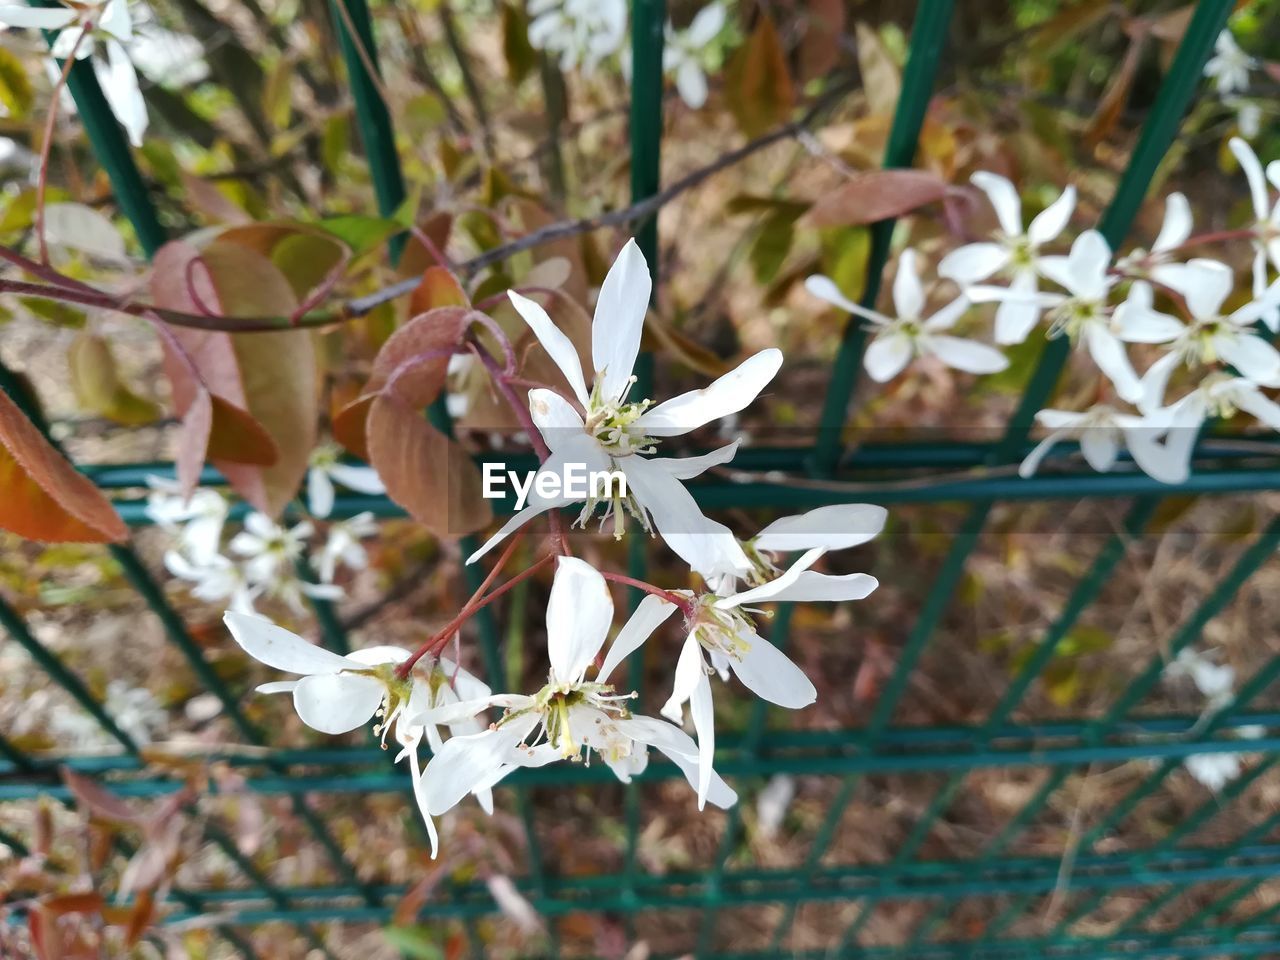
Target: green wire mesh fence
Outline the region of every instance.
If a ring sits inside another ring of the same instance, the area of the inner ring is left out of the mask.
[[[831,370],[817,434],[810,448],[744,450],[738,465],[817,479],[865,480],[873,503],[961,504],[964,512],[863,727],[841,731],[773,727],[760,701],[720,743],[718,769],[741,788],[781,773],[835,780],[825,814],[805,827],[806,848],[791,867],[762,866],[743,854],[744,804],[729,811],[702,868],[655,874],[641,860],[641,792],[679,773],[658,764],[623,789],[619,869],[588,873],[552,871],[540,846],[536,790],[609,783],[608,769],[575,765],[523,772],[503,789],[525,835],[525,864],[516,884],[548,924],[548,952],[560,954],[560,921],[581,912],[617,914],[634,931],[670,927],[670,952],[723,956],[1008,957],[1207,957],[1280,955],[1280,903],[1241,913],[1280,868],[1280,813],[1239,827],[1225,843],[1205,844],[1199,837],[1250,791],[1265,790],[1280,756],[1280,713],[1268,712],[1268,690],[1280,672],[1280,656],[1271,656],[1212,717],[1146,715],[1138,708],[1159,682],[1167,659],[1193,644],[1280,546],[1280,519],[1256,534],[1099,717],[1038,722],[1020,717],[1026,696],[1171,498],[1280,490],[1280,459],[1201,443],[1193,477],[1173,488],[1134,472],[1018,478],[1001,469],[1024,456],[1034,413],[1047,404],[1068,356],[1066,339],[1050,341],[1001,437],[991,443],[869,444],[847,452],[842,444],[864,345],[863,327],[849,322]],[[330,861],[332,881],[320,887],[283,886],[214,825],[204,839],[228,855],[243,876],[233,887],[172,890],[167,924],[209,915],[240,956],[256,957],[248,935],[256,924],[288,923],[325,956],[327,924],[387,924],[404,889],[360,877],[324,813],[326,801],[401,794],[412,811],[406,778],[376,746],[279,747],[243,711],[241,690],[224,680],[134,549],[119,545],[110,554],[204,688],[215,694],[245,743],[263,749],[215,755],[244,776],[243,790],[285,799]],[[1002,502],[1126,499],[1123,526],[1102,538],[1065,600],[1010,676],[983,723],[945,726],[895,725],[918,666],[962,592],[970,559]],[[154,771],[134,741],[7,602],[0,598],[0,625],[50,679],[68,692],[121,748],[117,754],[45,760],[0,737],[0,801],[75,799],[56,777],[57,767],[108,780],[119,797],[175,795],[183,781]],[[1098,229],[1115,249],[1124,238],[1200,84],[1202,68],[1234,4],[1229,0],[1200,0]],[[334,0],[341,46],[379,210],[389,216],[406,198],[390,116],[368,71],[377,67],[376,42],[365,0]],[[658,192],[662,117],[663,0],[633,0],[632,12],[631,189],[635,201]],[[926,777],[930,795],[887,860],[842,864],[827,856],[845,816],[874,777]],[[144,248],[152,254],[166,238],[139,171],[86,63],[70,70],[69,83],[94,150]],[[883,161],[888,167],[910,167],[952,24],[952,0],[921,0],[916,11],[901,93]],[[1170,777],[1190,755],[1247,753],[1260,759],[1186,818],[1145,827],[1145,843],[1114,843],[1113,831],[1164,790]],[[937,856],[935,838],[975,772],[994,768],[1035,774],[1002,828],[962,859]],[[1059,804],[1078,773],[1139,760],[1150,763],[1100,818],[1059,835],[1057,850],[1027,853],[1019,841]],[[848,499],[837,487],[706,481],[694,489],[708,509],[807,507]],[[485,951],[480,922],[498,910],[485,884],[458,880],[419,909],[419,920],[459,923],[476,957]],[[487,608],[477,619],[482,666],[497,690],[506,672],[497,623]],[[137,464],[84,468],[104,490],[134,490],[166,465]],[[801,912],[815,909],[839,918],[831,943],[812,948],[791,938]],[[746,953],[725,949],[724,929],[766,909],[772,930]],[[894,226],[886,221],[873,227],[864,304],[874,305]],[[896,482],[906,470],[947,467],[993,467],[987,475],[920,487]],[[867,937],[880,911],[906,911],[913,921],[897,943]],[[338,498],[334,515],[399,515],[385,498],[351,496]],[[314,603],[324,643],[345,653],[349,638],[331,605]],[[1054,901],[1056,923],[1035,937],[1019,932],[1019,921],[1042,913]],[[649,263],[658,265],[656,217],[641,225],[637,237]],[[792,611],[783,605],[773,623],[772,641],[785,645]],[[141,502],[116,501],[130,525],[147,523]],[[0,386],[21,404],[26,395],[12,374],[0,369]],[[633,574],[644,574],[643,542],[631,552]],[[28,841],[8,832],[0,840],[21,852]],[[644,673],[633,657],[631,682],[638,690]]]

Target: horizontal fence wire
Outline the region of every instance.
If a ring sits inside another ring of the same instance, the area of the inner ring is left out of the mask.
[[[532,789],[614,782],[611,770],[573,765],[522,771],[509,781],[525,842],[527,873],[515,882],[549,924],[550,954],[560,954],[558,917],[582,911],[622,913],[632,934],[639,910],[699,909],[696,956],[777,956],[803,903],[857,903],[835,952],[862,957],[952,958],[1280,956],[1279,904],[1233,927],[1214,924],[1280,871],[1280,845],[1267,844],[1280,812],[1249,828],[1234,844],[1187,848],[1185,841],[1273,769],[1280,758],[1280,715],[1249,706],[1280,677],[1280,656],[1249,678],[1231,703],[1210,718],[1132,715],[1161,677],[1166,659],[1156,653],[1099,719],[1012,724],[1024,698],[1169,497],[1280,490],[1280,443],[1201,437],[1196,470],[1183,485],[1163,485],[1123,463],[1115,473],[1046,473],[1024,480],[1012,468],[1027,452],[1034,413],[1051,399],[1071,348],[1063,337],[1049,342],[1003,434],[978,441],[853,442],[845,436],[867,338],[861,323],[850,317],[840,342],[812,445],[743,450],[734,469],[791,474],[786,481],[721,477],[690,485],[702,507],[804,508],[858,499],[887,504],[970,504],[865,728],[833,731],[770,731],[766,704],[755,702],[742,732],[721,737],[716,769],[742,783],[777,774],[842,777],[799,868],[730,867],[743,839],[742,804],[729,811],[710,870],[650,876],[640,867],[640,784],[681,776],[672,765],[657,761],[624,790],[625,846],[621,871],[581,877],[549,873],[540,848]],[[1134,498],[1120,529],[1110,534],[983,724],[945,728],[901,728],[892,723],[913,672],[943,619],[994,507],[1002,502],[1095,498]],[[218,911],[220,934],[246,958],[256,954],[235,928],[282,921],[299,925],[311,946],[329,956],[316,925],[387,922],[405,888],[362,881],[308,796],[406,792],[406,776],[375,747],[277,748],[250,722],[138,555],[128,546],[110,548],[113,557],[203,685],[213,692],[251,750],[210,754],[246,772],[245,788],[265,796],[284,796],[330,858],[341,882],[327,887],[276,886],[216,824],[206,823],[205,836],[235,861],[248,886],[219,890],[173,889],[175,923]],[[182,782],[150,774],[139,750],[78,677],[32,634],[21,614],[0,597],[0,625],[103,729],[123,751],[111,756],[34,757],[0,737],[0,802],[48,798],[71,805],[75,798],[58,777],[59,767],[101,777],[123,798],[158,798],[181,790]],[[1008,849],[1068,780],[1093,763],[1116,764],[1155,758],[1158,766],[1084,833],[1073,850],[1068,889],[1082,894],[1044,937],[1002,937],[1033,900],[1063,889],[1062,858],[1010,856]],[[1202,68],[1233,5],[1229,0],[1199,0],[1099,228],[1114,248],[1124,239],[1201,80]],[[330,0],[379,213],[391,217],[407,197],[366,0]],[[944,772],[949,776],[886,864],[833,867],[822,862],[859,784],[869,774]],[[1046,768],[1049,778],[974,858],[952,861],[920,860],[918,854],[975,769]],[[1096,847],[1191,755],[1215,753],[1266,756],[1150,846],[1114,853]],[[660,188],[664,0],[632,0],[631,199],[644,200]],[[151,256],[166,239],[143,180],[88,64],[79,63],[67,79],[92,147],[143,249]],[[950,28],[954,0],[921,0],[917,7],[899,101],[885,148],[884,167],[911,167]],[[1245,548],[1226,575],[1174,632],[1165,654],[1188,648],[1280,545],[1280,519]],[[420,918],[462,921],[473,957],[485,955],[477,921],[497,911],[485,884],[450,881],[443,896],[421,908]],[[733,954],[715,948],[721,911],[761,904],[783,905],[766,952]],[[904,948],[858,943],[877,904],[906,900],[932,904]],[[932,941],[957,903],[975,897],[1011,899],[977,939]],[[1071,931],[1119,891],[1166,887],[1105,936],[1077,936]],[[82,467],[101,488],[125,493],[145,487],[147,475],[173,476],[172,463]],[[476,617],[481,660],[494,688],[507,686],[496,621],[487,607]],[[863,304],[874,306],[891,249],[894,223],[873,225]],[[1179,896],[1207,884],[1224,885],[1168,932],[1142,929]],[[403,516],[386,497],[342,496],[332,515]],[[341,653],[352,645],[332,604],[313,605],[324,643]],[[658,280],[657,216],[637,228],[637,239]],[[129,525],[146,526],[145,502],[125,496],[115,502]],[[791,607],[780,606],[771,639],[786,647]],[[646,545],[632,540],[631,575],[644,576]],[[638,363],[638,394],[652,389],[652,357]],[[0,387],[26,406],[10,372],[0,367]],[[1050,462],[1076,465],[1079,449],[1066,443]],[[629,680],[639,689],[644,665],[634,656]],[[218,486],[224,478],[206,468],[200,482]],[[4,832],[0,841],[23,852],[23,840]],[[1266,735],[1245,740],[1233,733],[1263,727]],[[430,416],[446,430],[448,418],[438,405]],[[467,567],[468,587],[479,586],[481,572]],[[399,236],[390,245],[393,263],[404,247]],[[828,958],[831,950],[787,954]]]

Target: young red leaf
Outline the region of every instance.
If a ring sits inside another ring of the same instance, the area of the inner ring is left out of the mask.
[[[811,208],[806,217],[811,225],[819,227],[860,225],[900,216],[927,204],[940,201],[946,194],[949,185],[935,174],[919,170],[884,169],[859,173],[838,189],[821,199]]]
[[[468,327],[469,306],[440,306],[415,317],[393,333],[376,356],[371,376],[364,393],[392,390],[401,403],[409,407],[424,408],[435,400],[443,386],[450,352],[461,343]]]
[[[386,487],[388,496],[437,536],[457,537],[484,527],[493,518],[490,504],[481,496],[482,484],[479,472],[470,456],[458,443],[435,429],[416,405],[406,405],[393,396],[381,395],[372,401],[368,416],[367,431],[370,460]]]
[[[140,820],[140,814],[124,800],[97,782],[64,767],[61,772],[64,782],[78,803],[92,816],[112,822],[133,824]]]
[[[424,271],[421,282],[409,297],[409,314],[416,316],[438,307],[453,306],[470,307],[470,300],[457,279],[449,270],[440,266],[431,266]]]
[[[25,538],[42,542],[73,542],[96,543],[125,541],[128,535],[127,528],[111,504],[89,479],[77,472],[72,464],[50,444],[5,392],[0,391],[0,527]]]

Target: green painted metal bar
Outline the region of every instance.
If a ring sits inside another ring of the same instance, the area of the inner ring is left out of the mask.
[[[1260,566],[1273,556],[1280,545],[1280,517],[1242,553],[1230,571],[1170,640],[1168,654],[1172,658],[1197,639],[1209,621],[1224,609],[1227,603]],[[1095,737],[1099,737],[1120,720],[1160,681],[1166,662],[1162,655],[1156,654],[1140,676],[1128,685],[1120,697],[1099,720]],[[992,842],[991,849],[996,853],[1004,849],[1030,819],[1071,774],[1071,767],[1062,767],[1055,772]],[[985,929],[989,940],[1013,919],[1012,906]],[[1256,694],[1253,682],[1264,676],[1269,684],[1272,677],[1269,669],[1255,676],[1241,694],[1247,689]],[[1206,729],[1215,728],[1216,717],[1206,725]],[[1025,905],[1026,899],[1014,906]]]
[[[946,749],[898,754],[871,754],[842,746],[817,746],[777,752],[760,751],[752,762],[732,756],[716,764],[726,776],[857,774],[945,771],[982,768],[1006,768],[1043,765],[1069,767],[1093,763],[1118,763],[1147,758],[1181,758],[1198,753],[1250,753],[1280,748],[1280,731],[1273,731],[1263,738],[1246,740],[1235,737],[1200,741],[1181,739],[1133,743],[1034,747],[1008,751],[962,751]],[[378,764],[372,769],[329,768],[326,772],[302,773],[282,765],[273,753],[258,760],[272,775],[249,778],[251,788],[265,794],[282,795],[321,793],[394,792],[403,788],[403,776]],[[613,783],[613,772],[595,764],[591,767],[548,767],[516,771],[509,780],[513,784],[556,786]],[[181,789],[181,781],[156,776],[111,780],[112,789],[126,796],[158,796]],[[8,777],[0,786],[0,801],[34,798],[40,794],[56,795],[59,788],[46,785],[47,776],[39,778]],[[638,782],[662,781],[683,776],[673,764],[656,760],[634,779]]]
[[[663,53],[667,15],[667,0],[633,0],[630,13],[632,73],[628,131],[630,155],[630,200],[634,204],[658,193],[661,185],[661,147],[663,128]],[[641,825],[641,799],[639,786],[631,782],[624,787],[624,811],[625,841],[622,898],[632,901],[639,871],[638,854]],[[655,305],[660,282],[660,253],[658,235],[658,213],[635,225],[635,240],[648,265],[651,279],[651,307]],[[654,364],[652,355],[646,352],[638,356],[634,372],[636,379],[631,391],[632,399],[651,398],[654,385]],[[647,578],[648,544],[639,536],[628,543],[628,574],[639,581]],[[639,652],[629,659],[627,677],[631,689],[640,695],[644,689],[644,658]],[[628,910],[624,928],[629,939],[635,938],[634,913]],[[634,588],[628,592],[629,606],[633,611],[643,595]]]
[[[1200,83],[1202,68],[1233,4],[1228,0],[1200,0],[1168,73],[1178,81],[1164,83],[1140,136],[1139,141],[1098,229],[1115,249],[1129,229],[1159,163],[1172,142],[1192,96]],[[973,505],[938,574],[892,676],[881,695],[869,725],[872,729],[886,725],[907,685],[909,678],[961,580],[967,559],[978,540],[994,501],[978,501]],[[1070,349],[1069,341],[1061,337],[1049,342],[995,453],[995,463],[1006,463],[1024,445],[1034,422],[1034,414],[1044,406],[1056,385]],[[810,858],[814,862],[822,855],[857,782],[843,783],[811,847]],[[795,914],[791,910],[772,938],[776,947]]]
[[[1076,585],[1053,624],[1040,640],[1033,655],[1024,663],[989,716],[980,735],[982,744],[990,743],[991,735],[1006,723],[1032,684],[1051,663],[1058,648],[1083,613],[1104,588],[1116,566],[1124,556],[1128,538],[1139,535],[1154,513],[1157,503],[1153,498],[1146,498],[1134,504],[1124,522],[1121,533],[1112,536],[1099,552],[1088,572]],[[916,823],[892,861],[891,867],[899,867],[913,857],[935,824],[957,795],[967,776],[967,771],[959,771],[951,776]],[[864,909],[846,928],[842,938],[842,945],[852,944],[872,913]],[[916,926],[916,943],[926,924]]]
[[[356,120],[369,165],[379,211],[383,217],[392,216],[407,198],[390,114],[380,91],[381,81],[371,19],[366,0],[331,0],[340,49],[354,100]],[[402,238],[392,242],[392,258],[398,258],[404,242]]]
[[[954,7],[954,0],[920,0],[912,27],[908,59],[903,72],[901,90],[886,145],[883,166],[887,168],[910,167],[916,152],[919,136],[936,81],[937,69],[943,53]],[[848,321],[836,356],[820,416],[817,442],[811,464],[812,471],[820,476],[832,473],[840,460],[842,436],[859,371],[866,340],[865,325],[857,317],[850,317]],[[888,259],[895,220],[886,220],[875,224],[871,231],[872,242],[867,261],[865,290],[861,302],[864,307],[874,308],[879,292],[882,273]]]
[[[1058,746],[1079,745],[1095,720],[1076,718],[1029,724],[1007,724],[988,734],[983,726],[962,725],[897,727],[888,729],[872,745],[861,730],[776,730],[763,732],[755,750],[765,755],[816,750],[851,754],[865,749],[879,756],[888,748],[910,751],[927,748],[937,752],[972,752],[974,745],[989,736],[989,745],[1005,743],[1005,757],[1013,750],[1025,753],[1028,764],[1043,750],[1042,740],[1060,741]],[[0,776],[18,773],[48,774],[64,767],[86,774],[129,773],[145,769],[139,759],[125,754],[68,756],[57,754],[23,755],[23,763],[0,762]],[[376,745],[363,746],[275,748],[271,756],[280,763],[310,767],[349,769],[379,764],[387,753]],[[1200,715],[1166,714],[1138,716],[1117,725],[1110,733],[1112,742],[1132,741],[1144,747],[1154,739],[1183,740],[1198,729]],[[264,757],[230,746],[203,750],[200,756],[238,768],[265,768]],[[1280,711],[1238,712],[1224,717],[1223,728],[1238,731],[1252,726],[1280,730]],[[752,743],[745,734],[728,731],[717,742],[727,753],[745,753]]]

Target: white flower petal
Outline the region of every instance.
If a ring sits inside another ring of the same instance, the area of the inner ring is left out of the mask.
[[[726,528],[704,516],[693,497],[668,469],[660,463],[634,455],[618,461],[627,476],[629,493],[651,514],[654,526],[670,548],[694,570],[709,570],[728,545],[721,545],[725,538],[733,539]]]
[[[660,404],[643,414],[635,423],[636,427],[655,437],[668,437],[686,433],[709,422],[739,411],[749,405],[775,376],[782,363],[782,352],[775,348],[768,348],[757,353],[704,388],[687,392]]]
[[[1023,230],[1021,202],[1017,190],[1009,180],[1001,176],[980,170],[971,176],[971,182],[986,193],[996,214],[1002,230],[1009,237],[1022,236]]]
[[[1128,427],[1124,431],[1125,443],[1136,465],[1145,473],[1160,482],[1174,484],[1185,482],[1189,474],[1189,449],[1174,443],[1161,442],[1160,435],[1163,431],[1153,425]]]
[[[867,574],[857,573],[845,575],[829,575],[809,570],[801,572],[794,582],[774,594],[771,599],[776,601],[797,602],[838,602],[864,599],[878,587],[878,579]]]
[[[1239,163],[1246,177],[1256,220],[1260,222],[1266,220],[1269,212],[1268,193],[1263,168],[1255,153],[1248,143],[1239,137],[1232,137],[1229,141],[1229,147]]]
[[[538,722],[537,714],[531,711],[528,716],[515,718],[499,727],[468,736],[454,737],[445,742],[440,752],[433,756],[422,774],[423,796],[427,811],[432,815],[441,815],[453,807],[467,795],[482,785],[492,786],[494,775],[510,762],[513,751]]]
[[[1009,262],[1011,255],[1007,249],[999,244],[988,242],[979,242],[960,247],[944,256],[937,266],[939,276],[953,281],[962,287],[987,279],[1000,270]]]
[[[635,240],[631,239],[624,246],[608,272],[599,293],[592,326],[592,354],[598,389],[602,398],[615,400],[623,397],[630,385],[630,379],[638,352],[652,287],[652,281],[647,263]]]
[[[297,674],[334,674],[351,668],[351,662],[346,658],[317,646],[262,617],[228,611],[224,616],[224,620],[234,639],[247,653],[268,666]]]
[[[1038,443],[1021,463],[1018,472],[1020,477],[1026,479],[1034,475],[1045,457],[1062,436],[1062,432],[1056,431],[1051,433]]]
[[[693,688],[690,700],[690,712],[698,740],[698,774],[696,786],[699,810],[703,809],[709,794],[713,777],[713,766],[715,739],[713,702],[709,679],[705,673],[700,670],[697,682]],[[681,757],[677,754],[671,758],[679,764]]]
[[[1234,366],[1243,376],[1265,386],[1280,386],[1280,352],[1260,337],[1250,334],[1220,335],[1213,339],[1215,349],[1222,359]]]
[[[966,296],[961,295],[937,311],[922,323],[922,329],[930,333],[943,331],[951,329],[960,318],[968,311],[972,304]]]
[[[52,30],[58,30],[76,21],[78,16],[76,11],[62,7],[45,9],[6,5],[0,7],[0,23],[13,28]]]
[[[308,507],[312,515],[319,518],[328,518],[332,512],[335,498],[335,490],[329,476],[323,469],[313,467],[308,471],[307,480],[307,495]]]
[[[912,359],[913,347],[911,338],[904,333],[896,331],[879,334],[872,339],[864,354],[864,367],[873,381],[880,383],[888,382],[902,372]]]
[[[561,682],[581,680],[603,645],[613,618],[613,602],[606,582],[599,572],[580,559],[561,556],[558,561],[546,611],[547,641],[552,677]]]
[[[770,702],[789,709],[800,709],[816,701],[817,693],[813,684],[800,668],[775,646],[756,633],[739,637],[747,642],[747,648],[740,659],[731,659],[731,668],[740,681],[757,695]]]
[[[684,34],[684,42],[694,49],[704,47],[708,44],[720,33],[726,21],[726,12],[723,4],[716,0],[704,7],[695,15]]]
[[[931,352],[949,366],[962,371],[977,374],[987,374],[999,372],[1007,368],[1009,364],[1008,358],[998,349],[990,345],[967,339],[944,335],[930,335],[927,342]]]
[[[741,442],[739,439],[706,454],[683,458],[651,458],[649,462],[659,464],[676,478],[682,480],[693,479],[712,467],[722,465],[731,461],[734,457]]]
[[[624,624],[608,650],[596,678],[596,682],[608,682],[614,670],[652,635],[654,631],[674,613],[677,607],[663,598],[652,594],[646,594],[637,605],[635,610]]]
[[[826,552],[822,547],[807,550],[789,569],[773,580],[753,588],[715,601],[715,608],[724,610],[731,609],[747,604],[772,600],[794,583],[802,573],[814,564]]]
[[[567,336],[557,328],[541,305],[513,291],[508,291],[508,296],[515,308],[531,329],[552,360],[560,369],[578,400],[586,407],[590,401],[577,351]]]
[[[676,72],[676,83],[677,89],[682,99],[689,108],[696,110],[701,108],[705,104],[708,94],[707,78],[700,64],[694,60],[690,59],[683,62]]]
[[[841,293],[835,283],[830,278],[820,275],[813,275],[805,279],[805,290],[812,295],[846,311],[878,324],[885,324],[891,322],[884,315],[866,308],[850,300]]]
[[[1033,219],[1027,229],[1028,240],[1037,247],[1059,236],[1067,226],[1074,211],[1076,202],[1076,190],[1074,185],[1068,185],[1057,199]]]
[[[1003,300],[997,309],[994,322],[994,338],[997,344],[1010,345],[1023,343],[1039,321],[1042,305],[1036,298],[1038,291],[1038,279],[1034,271],[1020,271],[1012,280],[1009,287],[1012,296]]]
[[[1179,364],[1179,354],[1171,352],[1161,357],[1151,365],[1141,379],[1142,396],[1137,403],[1139,410],[1145,414],[1153,412],[1163,406],[1169,378]]]
[[[116,118],[125,129],[131,144],[135,147],[141,147],[148,124],[148,114],[133,65],[121,44],[114,40],[107,40],[106,47],[108,57],[106,69],[101,69],[100,61],[95,61],[95,66],[103,92]]]
[[[907,249],[900,256],[893,286],[893,300],[898,318],[918,319],[922,314],[925,303],[925,295],[919,276],[915,250]]]
[[[1152,248],[1154,252],[1165,252],[1181,246],[1190,235],[1193,225],[1192,216],[1187,198],[1179,191],[1169,195],[1166,199],[1165,213],[1161,228]]]
[[[529,407],[531,418],[550,449],[554,451],[562,448],[568,438],[582,435],[584,431],[584,423],[582,418],[569,402],[555,391],[543,388],[537,388],[529,391]]]
[[[384,698],[386,691],[384,685],[377,679],[363,675],[348,674],[318,674],[306,676],[299,680],[293,692],[294,705],[300,718],[309,726],[321,732],[333,735],[341,734],[356,729],[371,720]]]
[[[1132,366],[1122,343],[1102,322],[1088,323],[1084,330],[1084,342],[1092,358],[1102,372],[1111,381],[1120,397],[1129,403],[1136,404],[1143,398],[1145,391]]]
[[[1252,415],[1262,423],[1273,430],[1280,432],[1280,406],[1258,390],[1240,390],[1235,393],[1233,400],[1238,408]]]
[[[818,508],[801,515],[781,518],[765,526],[753,541],[759,550],[774,552],[805,550],[818,547],[828,550],[845,549],[867,542],[875,537],[883,530],[887,517],[887,510],[879,506],[867,504],[837,504]]]
[[[274,681],[261,684],[254,688],[256,693],[266,694],[283,693],[287,692],[292,693],[299,681],[295,680],[288,680],[286,681]]]
[[[1196,319],[1209,320],[1219,316],[1221,308],[1234,286],[1234,272],[1223,263],[1205,258],[1196,258],[1182,265],[1168,265],[1163,273],[1166,283],[1185,297],[1188,309]]]
[[[662,715],[676,723],[680,723],[682,719],[682,707],[692,696],[694,688],[705,672],[705,668],[700,645],[694,633],[686,637],[677,660],[673,678],[673,688],[671,694],[661,710]]]
[[[1127,300],[1116,309],[1112,322],[1113,330],[1122,341],[1134,343],[1166,343],[1176,339],[1184,332],[1184,326],[1177,318],[1157,311],[1153,308],[1153,292],[1150,284],[1142,280],[1133,282]]]
[[[337,463],[327,470],[331,478],[345,488],[369,495],[377,495],[385,493],[385,487],[374,467]]]
[[[1115,429],[1108,426],[1093,426],[1083,429],[1080,440],[1080,449],[1084,458],[1095,471],[1108,473],[1114,465],[1119,453],[1119,438]]]

